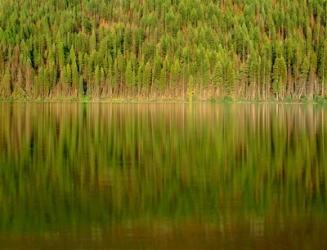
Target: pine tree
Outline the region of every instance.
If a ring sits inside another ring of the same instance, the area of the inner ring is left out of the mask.
[[[232,95],[234,91],[235,76],[235,72],[234,67],[231,61],[228,61],[225,66],[225,76],[224,83],[226,92],[228,95]]]
[[[306,84],[308,79],[310,66],[308,57],[306,56],[305,56],[301,65],[300,74],[300,81],[302,86],[301,87],[301,95],[306,89]]]
[[[163,66],[160,73],[160,88],[163,89],[167,86],[167,62],[164,62]]]
[[[93,27],[91,36],[90,37],[90,43],[89,41],[90,45],[90,50],[91,52],[96,50],[97,46],[97,40],[95,30],[95,28]]]
[[[322,50],[321,48],[320,58],[319,71],[319,75],[321,82],[321,95],[324,96],[326,95],[326,91],[325,91],[327,84],[327,40],[326,40],[323,45]]]
[[[64,84],[67,89],[69,89],[71,87],[72,81],[72,72],[70,64],[67,64],[65,69],[64,76]]]
[[[151,86],[152,78],[151,64],[148,61],[145,66],[144,72],[143,75],[143,85],[147,87],[150,87]]]
[[[64,46],[63,42],[59,42],[57,50],[58,59],[59,65],[61,68],[65,66],[66,64],[65,53]]]
[[[70,51],[70,58],[71,70],[71,74],[72,80],[71,78],[72,86],[75,90],[79,90],[80,86],[79,88],[80,82],[80,78],[78,70],[78,66],[77,65],[75,52],[73,48],[73,46]]]
[[[310,54],[310,67],[309,74],[308,85],[309,92],[308,94],[311,99],[316,91],[316,84],[317,66],[317,54],[312,50]]]
[[[278,99],[280,95],[283,94],[282,91],[285,84],[285,82],[287,78],[287,70],[286,63],[283,57],[281,56],[280,55],[275,61],[273,68],[273,90],[277,97]]]
[[[143,82],[143,78],[144,66],[143,62],[141,62],[138,68],[137,73],[136,80],[138,88],[138,89],[142,86]]]
[[[172,76],[173,80],[177,85],[179,78],[180,80],[181,67],[180,63],[178,59],[175,59],[172,69]]]
[[[133,70],[131,61],[128,61],[127,64],[125,74],[125,79],[127,86],[133,86],[135,83],[134,71]]]
[[[219,61],[217,61],[214,72],[213,81],[215,85],[219,87],[223,86],[224,80],[224,75],[223,66],[221,62]]]

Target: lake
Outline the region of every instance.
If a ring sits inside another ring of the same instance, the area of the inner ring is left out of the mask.
[[[327,249],[327,108],[315,105],[283,104],[78,104],[41,103],[28,104],[2,104],[0,109],[0,249],[223,249]]]

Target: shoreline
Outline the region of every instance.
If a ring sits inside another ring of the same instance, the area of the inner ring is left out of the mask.
[[[224,104],[312,104],[327,105],[327,97],[323,98],[322,97],[311,99],[296,99],[286,98],[282,100],[273,99],[263,100],[256,100],[226,97],[224,98],[197,99],[186,99],[182,97],[180,98],[141,98],[131,97],[101,98],[89,98],[63,97],[59,98],[5,98],[0,98],[0,103],[92,103],[133,104],[197,104],[201,103]]]

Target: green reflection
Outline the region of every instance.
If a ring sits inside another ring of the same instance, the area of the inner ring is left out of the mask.
[[[327,159],[326,153],[327,139],[327,127],[325,109],[316,106],[286,105],[168,105],[40,104],[0,104],[0,231],[5,232],[44,232],[63,229],[74,230],[83,227],[103,227],[119,226],[194,223],[209,225],[225,230],[231,225],[239,223],[265,224],[285,224],[290,219],[295,220],[304,216],[326,219]]]

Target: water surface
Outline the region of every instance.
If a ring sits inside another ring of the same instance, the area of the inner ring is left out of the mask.
[[[201,105],[145,104],[140,105],[78,104],[0,104],[0,249],[229,249],[327,249],[327,116],[325,108],[312,105],[241,104],[225,105],[205,104]]]

